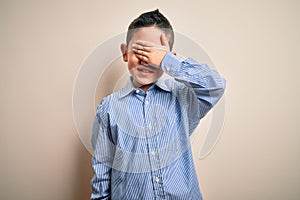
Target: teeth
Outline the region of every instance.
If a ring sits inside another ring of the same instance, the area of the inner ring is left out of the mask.
[[[151,73],[151,71],[143,69],[138,70],[145,73]]]

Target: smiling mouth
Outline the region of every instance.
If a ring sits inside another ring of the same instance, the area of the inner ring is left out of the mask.
[[[137,71],[145,73],[154,73],[154,71],[144,67],[137,67]]]

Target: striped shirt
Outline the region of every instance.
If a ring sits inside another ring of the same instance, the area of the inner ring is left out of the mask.
[[[224,93],[225,81],[218,73],[205,64],[199,64],[190,58],[182,61],[171,53],[167,53],[161,64],[161,69],[173,78],[166,79],[160,78],[146,92],[133,86],[131,77],[123,89],[104,98],[99,105],[96,112],[93,129],[92,140],[93,153],[92,164],[94,175],[91,181],[92,189],[91,199],[136,200],[170,199],[175,200],[201,200],[202,198],[193,160],[189,138],[199,123],[200,119],[214,106]]]

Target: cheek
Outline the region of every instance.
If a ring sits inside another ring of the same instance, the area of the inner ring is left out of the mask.
[[[129,53],[128,64],[128,69],[130,70],[134,68],[139,65],[139,59],[134,55],[136,54],[131,53],[130,55]]]

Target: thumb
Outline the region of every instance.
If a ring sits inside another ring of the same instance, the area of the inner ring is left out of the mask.
[[[169,47],[169,45],[167,37],[166,38],[165,34],[161,34],[161,37],[160,38],[162,46],[167,47]]]

